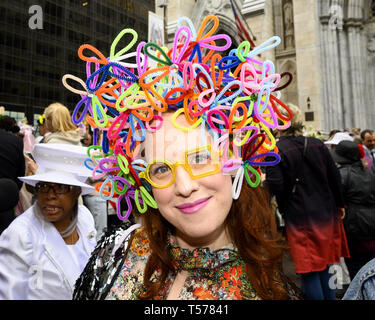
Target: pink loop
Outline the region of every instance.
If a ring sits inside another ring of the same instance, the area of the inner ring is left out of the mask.
[[[260,121],[269,127],[273,129],[275,129],[278,125],[277,116],[272,107],[268,104],[266,108],[267,109],[270,111],[270,114],[266,114],[264,113],[260,114],[258,108],[257,106],[256,108],[256,102],[254,105],[254,112],[258,120]],[[273,121],[274,122],[269,122],[262,117],[271,117]]]
[[[214,113],[219,114],[222,119],[223,122],[222,123],[218,122],[221,121],[218,119],[217,118],[215,122],[221,124],[224,124],[226,130],[229,130],[229,122],[227,117],[220,109],[216,108],[212,109],[207,112],[207,121],[211,128],[220,134],[223,134],[224,132],[223,130],[216,127],[212,121],[216,119],[213,116]]]
[[[270,88],[270,91],[273,91],[278,85],[281,79],[280,74],[273,74],[268,76],[261,81],[259,85],[261,87],[263,87],[264,83],[273,82],[274,84],[272,88]],[[270,80],[274,78],[275,80],[275,82],[274,82]]]
[[[123,112],[122,114],[115,119],[109,128],[107,132],[107,135],[108,139],[117,139],[119,134],[124,128],[128,118],[129,114],[128,112]],[[114,134],[112,132],[116,124],[120,122],[121,121],[120,125],[119,126],[116,130]]]
[[[214,35],[210,37],[199,40],[198,43],[200,46],[201,47],[211,49],[209,50],[223,51],[227,50],[231,45],[231,40],[229,36],[224,34],[217,34],[219,35]],[[226,40],[226,44],[224,46],[220,46],[214,45],[209,44],[210,41],[219,40],[217,39],[222,39]]]
[[[185,62],[183,69],[183,73],[184,89],[187,90],[191,89],[193,85],[194,75],[192,64],[190,61],[186,63]],[[188,84],[188,79],[190,80]]]
[[[251,95],[255,92],[259,91],[261,87],[258,83],[259,81],[257,73],[253,65],[246,63],[245,62],[241,69],[240,76],[241,85],[243,90],[247,95]],[[247,72],[250,72],[250,75],[253,76],[253,81],[251,81],[247,80]],[[248,89],[252,90],[250,91],[246,90]]]
[[[199,105],[197,100],[193,100],[189,103],[188,108],[189,112],[191,116],[196,117],[197,117],[201,116],[204,112],[208,110],[209,106],[204,108],[200,108],[202,107]],[[192,106],[197,104],[198,106],[199,111],[198,112],[194,112]]]
[[[229,159],[222,167],[222,172],[224,173],[228,173],[232,171],[237,169],[242,166],[243,162],[242,160],[238,159]]]
[[[93,170],[92,174],[92,178],[95,180],[98,180],[103,178],[103,177],[107,175],[107,173],[106,172],[102,172],[102,173],[97,175],[97,171],[99,168],[98,164]]]
[[[138,76],[141,76],[145,71],[146,73],[147,68],[148,56],[144,54],[143,68],[141,65],[140,59],[140,55],[144,46],[146,43],[145,41],[141,41],[137,47],[137,51],[136,60],[137,66]]]
[[[152,120],[150,121],[146,121],[145,124],[146,129],[150,132],[155,132],[160,129],[163,123],[163,118],[160,111],[159,111],[157,115],[154,115]],[[159,123],[156,127],[152,127],[150,126],[150,122],[155,120],[155,119],[159,121]]]
[[[177,31],[174,40],[172,55],[172,62],[175,64],[179,64],[181,59],[183,56],[190,42],[191,34],[191,32],[189,28],[185,26],[181,26]],[[179,52],[179,55],[176,59],[177,51],[178,40],[179,38],[181,32],[182,34],[182,31],[186,31],[187,33],[187,35],[185,39],[184,40],[185,42],[183,46]]]
[[[214,88],[210,88],[212,89],[209,89],[202,91],[198,98],[198,101],[201,106],[205,108],[209,107],[214,101],[216,97],[215,89]],[[211,97],[207,102],[203,102],[203,97],[211,93]]]

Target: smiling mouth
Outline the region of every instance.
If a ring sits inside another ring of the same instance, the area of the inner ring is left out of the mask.
[[[204,208],[208,203],[211,198],[212,197],[205,197],[191,203],[185,203],[175,207],[178,209],[183,213],[186,214],[192,214],[197,212]]]
[[[59,207],[53,206],[43,206],[42,208],[45,213],[48,214],[56,214],[60,209]]]

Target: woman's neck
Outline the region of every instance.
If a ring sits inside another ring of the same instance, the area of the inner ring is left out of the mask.
[[[223,228],[219,230],[216,230],[211,234],[198,238],[192,238],[183,234],[176,230],[176,236],[177,244],[182,248],[192,250],[196,248],[207,247],[211,250],[216,250],[222,248],[230,243],[231,239],[226,229]]]

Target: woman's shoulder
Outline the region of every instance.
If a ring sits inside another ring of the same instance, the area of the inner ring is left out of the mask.
[[[373,259],[363,266],[353,279],[350,284],[342,300],[375,300],[375,259]]]
[[[18,251],[16,252],[25,251],[29,251],[33,248],[36,237],[41,234],[38,226],[40,225],[38,221],[33,212],[33,207],[31,207],[12,221],[8,228],[4,230],[0,237],[0,249],[5,249],[9,251]]]
[[[73,295],[73,299],[78,300],[100,300],[105,298],[119,275],[129,254],[134,251],[132,239],[140,239],[137,231],[137,236],[133,237],[140,225],[132,225],[129,221],[116,227],[108,229],[97,244],[85,268],[75,284],[75,290]]]
[[[58,132],[54,132],[50,134],[45,138],[44,143],[60,143],[64,144],[81,145],[80,140],[81,139],[77,131],[66,131],[65,134],[59,131]]]
[[[94,219],[91,213],[87,207],[83,205],[78,204],[78,212],[79,216],[83,221],[88,222],[91,224],[94,224]]]
[[[33,209],[34,206],[32,206],[29,208],[24,212],[15,218],[4,232],[6,231],[12,233],[14,233],[17,229],[17,233],[19,232],[23,232],[29,230],[31,225],[35,225],[39,224],[37,218],[34,214]]]
[[[138,299],[138,295],[143,291],[143,280],[145,267],[151,252],[150,247],[149,240],[144,230],[145,229],[138,229],[134,236],[127,255],[121,270],[111,289],[106,297],[109,300],[133,300]]]

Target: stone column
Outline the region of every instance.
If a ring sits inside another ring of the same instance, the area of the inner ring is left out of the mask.
[[[348,33],[349,59],[350,70],[352,81],[353,112],[353,122],[352,126],[362,127],[367,124],[366,117],[366,108],[364,96],[364,76],[362,64],[364,62],[362,54],[362,30],[363,28],[361,18],[362,18],[363,0],[349,0],[348,5],[348,19],[347,23]]]
[[[322,129],[323,114],[322,95],[321,61],[320,50],[319,27],[320,25],[318,11],[318,2],[314,0],[299,0],[293,2],[294,6],[295,41],[296,53],[297,75],[297,83],[299,98],[299,106],[304,114],[306,110],[306,101],[308,96],[311,101],[311,108],[309,111],[314,111],[314,122],[307,123],[317,129]]]

